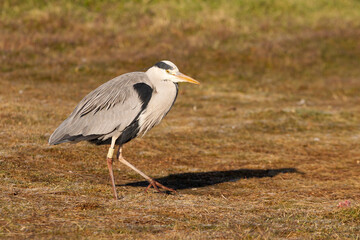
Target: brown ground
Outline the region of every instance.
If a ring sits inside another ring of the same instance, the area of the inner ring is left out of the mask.
[[[276,238],[303,239],[360,239],[360,233],[360,67],[360,7],[357,1],[318,1],[312,5],[310,0],[293,5],[292,1],[275,1],[270,5],[243,1],[241,5],[232,0],[210,5],[202,1],[168,4],[164,1],[128,3],[74,3],[65,0],[61,3],[6,1],[1,5],[0,31],[0,238],[18,238],[160,239],[272,239]],[[115,179],[121,200],[113,200],[106,162],[107,146],[96,146],[85,143],[48,146],[47,141],[52,132],[87,93],[109,79],[125,72],[141,70],[162,59],[169,59],[176,63],[181,71],[199,80],[202,85],[181,84],[178,100],[166,118],[143,138],[134,140],[124,147],[124,156],[134,165],[167,186],[178,189],[179,195],[144,193],[146,185],[142,178],[127,168],[116,163]],[[338,207],[338,202],[350,201],[350,207]]]

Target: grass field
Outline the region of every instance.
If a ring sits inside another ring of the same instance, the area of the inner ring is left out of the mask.
[[[84,239],[311,239],[360,239],[360,1],[306,0],[152,1],[38,1],[2,0],[0,7],[0,237],[6,239]],[[202,85],[181,84],[177,102],[166,118],[143,138],[135,139],[124,147],[124,157],[146,173],[178,191],[177,195],[158,194],[154,191],[144,192],[146,184],[142,178],[126,167],[116,163],[115,179],[121,199],[117,202],[113,198],[106,161],[107,146],[96,146],[86,143],[49,146],[47,140],[52,132],[88,92],[110,79],[125,72],[142,70],[163,59],[170,59],[185,73],[200,81]],[[338,207],[339,202],[350,201],[350,206]]]

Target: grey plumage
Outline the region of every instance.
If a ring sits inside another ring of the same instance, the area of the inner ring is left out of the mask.
[[[63,121],[60,125],[49,138],[49,144],[54,145],[67,142],[71,142],[88,141],[99,145],[104,144],[111,144],[108,154],[107,160],[115,198],[118,198],[116,191],[112,167],[112,161],[115,145],[120,145],[118,155],[119,161],[130,167],[149,181],[150,185],[157,189],[160,187],[169,191],[174,191],[173,189],[167,188],[144,174],[133,166],[122,157],[121,153],[122,145],[134,138],[138,136],[143,135],[153,127],[158,124],[169,111],[173,105],[176,99],[178,91],[178,82],[188,82],[199,84],[197,81],[179,72],[178,68],[171,61],[162,61],[157,63],[145,72],[134,72],[121,75],[103,84],[91,92],[81,100],[67,119]]]
[[[99,144],[106,144],[110,143],[111,133],[122,132],[128,127],[135,127],[135,134],[129,134],[134,136],[124,136],[123,140],[116,143],[122,144],[137,136],[139,130],[138,123],[140,115],[145,109],[151,98],[154,89],[153,85],[145,73],[141,72],[134,72],[132,73],[124,74],[105,83],[94,90],[81,100],[69,117],[54,131],[49,140],[49,144],[53,145],[71,141],[73,142],[84,141],[84,140]],[[176,101],[173,98],[172,102]]]

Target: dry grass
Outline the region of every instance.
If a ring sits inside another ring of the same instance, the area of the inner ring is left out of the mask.
[[[0,236],[7,239],[36,238],[83,238],[96,239],[115,238],[138,239],[271,239],[277,238],[302,239],[360,239],[360,127],[360,70],[359,66],[360,56],[360,5],[358,1],[291,1],[215,1],[210,4],[206,1],[103,2],[97,1],[5,1],[0,5],[0,179]],[[121,200],[113,200],[105,159],[107,148],[87,144],[48,146],[47,141],[50,134],[84,95],[102,83],[124,72],[140,70],[162,59],[172,59],[181,70],[203,82],[200,86],[181,84],[177,103],[162,123],[143,138],[135,140],[125,146],[125,156],[132,163],[164,184],[179,190],[178,196],[143,192],[145,184],[142,178],[121,165],[115,173]],[[345,200],[352,202],[350,207],[338,209],[337,204]]]

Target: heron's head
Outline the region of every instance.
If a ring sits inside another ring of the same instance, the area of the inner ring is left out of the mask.
[[[188,82],[196,84],[200,84],[199,82],[192,78],[180,72],[176,65],[170,61],[166,60],[164,60],[157,63],[152,67],[148,69],[146,73],[150,78],[160,80],[166,80],[171,81],[176,83],[179,82]]]

